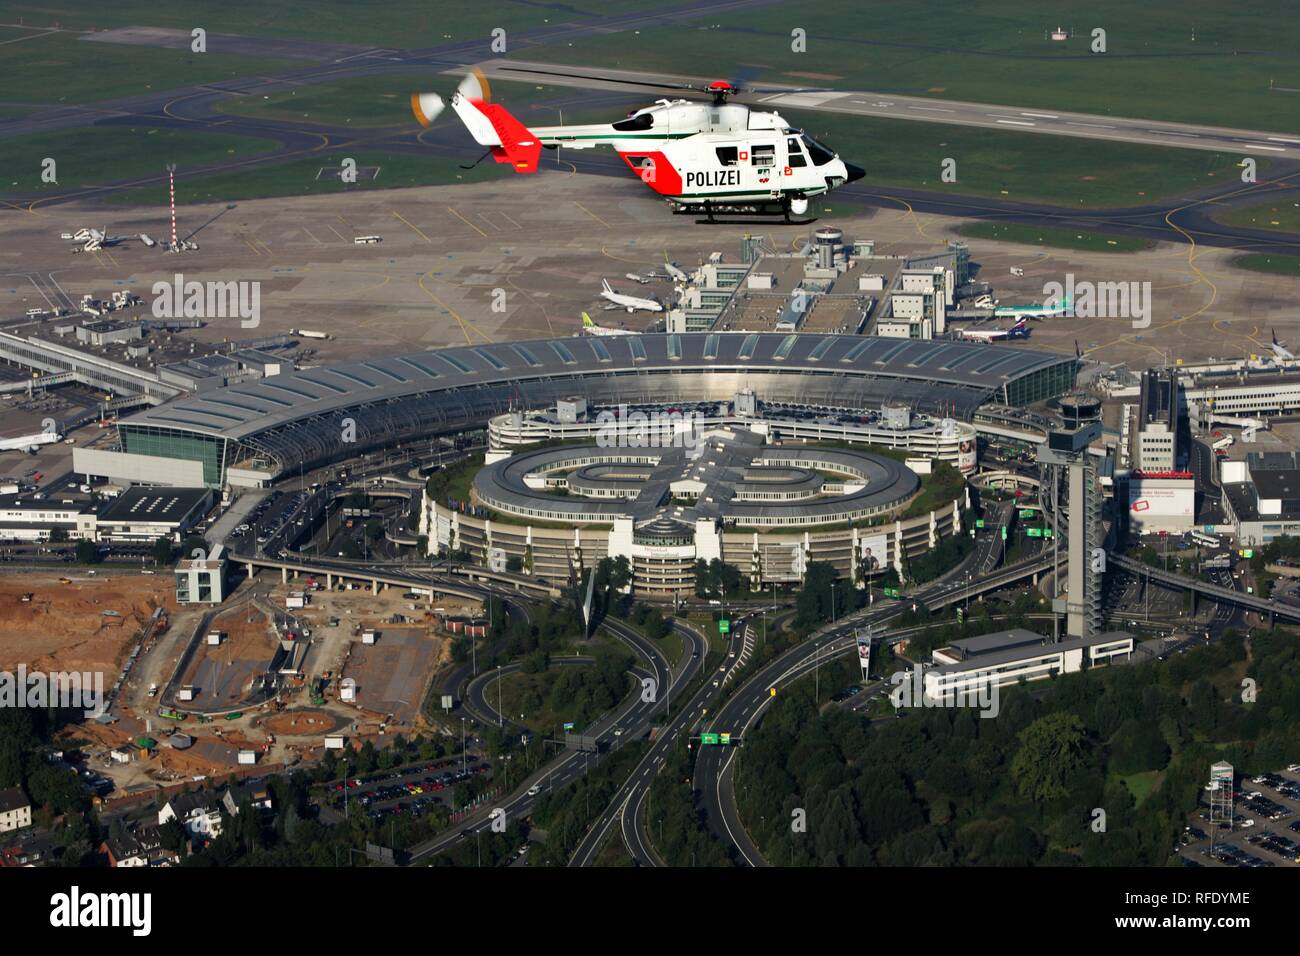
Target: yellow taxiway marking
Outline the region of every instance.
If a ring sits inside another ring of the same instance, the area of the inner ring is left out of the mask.
[[[471,331],[483,338],[486,343],[492,344],[492,340],[485,334],[469,323],[457,312],[444,302],[431,290],[424,284],[426,279],[431,273],[425,272],[420,276],[419,286],[435,303],[454,317],[460,326],[468,345],[472,345],[473,341],[470,336]]]
[[[612,228],[609,223],[585,207],[582,203],[575,200],[574,203],[577,207],[593,219],[607,228]]]
[[[447,209],[460,220],[480,234],[481,237],[487,238],[487,233],[474,224],[455,209],[449,206]]]
[[[432,244],[432,240],[421,230],[409,221],[399,213],[394,210],[392,214],[416,233],[427,243]]]

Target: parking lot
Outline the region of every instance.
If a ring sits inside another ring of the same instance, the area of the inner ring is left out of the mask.
[[[1293,764],[1283,771],[1238,780],[1232,828],[1221,822],[1211,830],[1208,807],[1202,806],[1191,818],[1176,850],[1188,865],[1250,867],[1300,866],[1300,764]]]
[[[467,754],[407,768],[395,773],[376,774],[347,781],[346,799],[358,801],[372,819],[380,819],[390,814],[406,814],[418,817],[437,803],[455,811],[452,794],[457,784],[477,776],[486,778],[492,767],[479,756]],[[330,800],[332,806],[341,810],[345,800],[344,783],[334,784]]]

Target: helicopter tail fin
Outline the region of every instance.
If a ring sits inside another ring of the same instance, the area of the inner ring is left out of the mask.
[[[501,105],[491,102],[489,84],[482,72],[476,69],[464,77],[451,101],[452,107],[477,142],[487,148],[497,163],[510,164],[517,172],[530,173],[537,170],[542,145],[538,137]],[[411,96],[412,111],[421,125],[428,127],[443,109],[442,97],[432,93],[417,94]]]

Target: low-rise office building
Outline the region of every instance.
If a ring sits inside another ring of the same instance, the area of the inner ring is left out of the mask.
[[[1135,648],[1135,637],[1125,632],[1109,632],[1087,637],[1054,642],[1049,638],[1024,629],[1014,629],[960,640],[932,652],[932,665],[923,669],[924,698],[931,703],[971,698],[992,688],[1043,679],[1129,659]],[[898,703],[899,693],[897,689],[892,695]]]

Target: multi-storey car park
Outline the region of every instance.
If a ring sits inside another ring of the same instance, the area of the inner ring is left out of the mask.
[[[752,333],[686,333],[554,339],[439,349],[291,372],[190,394],[123,419],[118,426],[120,450],[75,449],[74,470],[117,480],[178,485],[268,485],[284,474],[438,434],[484,427],[492,417],[516,409],[542,409],[579,394],[593,405],[728,401],[745,389],[770,403],[845,409],[874,409],[891,400],[920,412],[967,421],[984,402],[1018,406],[1059,395],[1073,384],[1078,367],[1076,357],[965,342],[892,340],[851,335]]]

